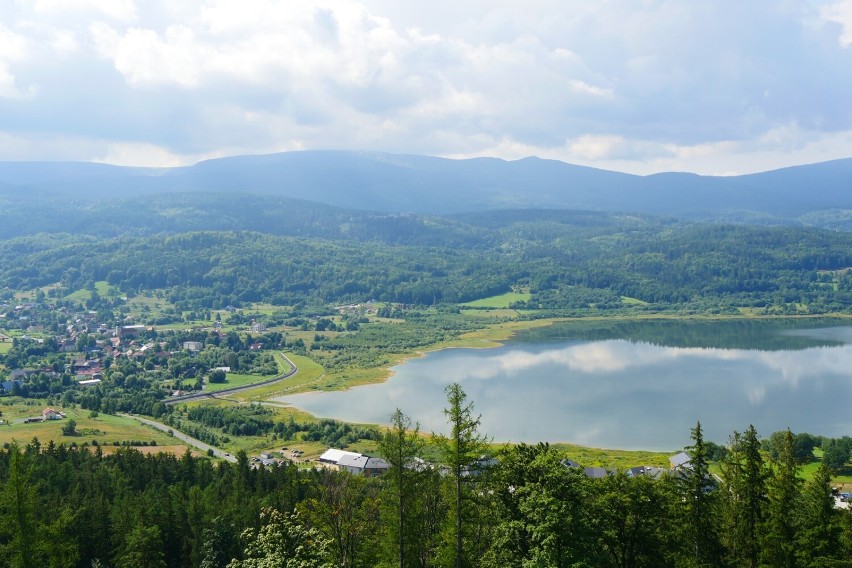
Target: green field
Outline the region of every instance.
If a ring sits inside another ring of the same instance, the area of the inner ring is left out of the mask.
[[[218,391],[230,388],[246,386],[272,378],[272,376],[268,376],[255,374],[249,374],[227,373],[225,382],[221,383],[206,383],[204,390],[204,392],[218,392]]]
[[[118,289],[110,285],[105,281],[95,282],[95,291],[102,297],[106,297],[112,295],[119,295]],[[92,295],[90,290],[82,289],[83,290],[78,290],[66,296],[66,300],[85,301],[90,300]]]
[[[47,405],[42,401],[29,401],[37,404],[4,404],[0,405],[4,420],[12,425],[0,425],[0,444],[16,442],[20,445],[24,445],[36,438],[43,444],[47,444],[51,440],[58,444],[62,443],[69,444],[73,442],[79,445],[85,442],[91,444],[93,439],[102,445],[109,445],[114,442],[135,441],[156,442],[158,446],[175,446],[175,440],[164,433],[142,425],[132,418],[102,414],[90,419],[88,410],[52,406],[67,415],[66,419],[25,424],[18,422],[25,418],[40,416],[41,412]],[[62,434],[62,428],[71,418],[77,422],[77,436],[66,436]]]
[[[465,303],[460,305],[465,307],[476,308],[509,308],[512,303],[523,301],[525,302],[531,300],[531,294],[527,292],[508,292],[508,293],[481,299]]]
[[[12,346],[12,342],[0,342],[0,355],[7,353],[11,350]]]

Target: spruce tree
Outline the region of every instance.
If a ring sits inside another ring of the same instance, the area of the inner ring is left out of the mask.
[[[798,529],[794,516],[800,499],[802,481],[798,476],[799,467],[795,455],[795,440],[789,428],[784,434],[777,456],[772,465],[772,471],[767,484],[767,511],[765,531],[762,543],[762,564],[772,568],[794,568],[798,565],[796,558],[796,544]]]

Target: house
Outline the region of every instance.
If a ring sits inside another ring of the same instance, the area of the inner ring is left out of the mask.
[[[342,471],[347,471],[353,474],[362,474],[366,476],[376,476],[384,474],[389,468],[389,464],[383,459],[368,456],[358,453],[341,450],[332,448],[323,453],[318,459],[318,462],[327,466],[335,466]]]
[[[382,475],[387,472],[390,466],[386,461],[380,458],[370,457],[365,464],[363,471],[363,476],[372,477]]]
[[[338,470],[347,471],[353,474],[362,474],[369,458],[370,457],[360,454],[350,454],[342,457],[337,463]]]
[[[187,351],[194,352],[200,352],[204,346],[203,342],[195,341],[185,341],[182,345],[183,349]]]
[[[584,473],[588,478],[595,479],[601,479],[614,474],[615,472],[602,467],[584,467]]]
[[[646,476],[654,479],[658,479],[666,473],[665,469],[657,467],[645,466],[638,466],[627,469],[626,472],[627,477],[631,477]]]
[[[3,382],[0,386],[6,391],[7,391],[11,392],[13,388],[15,385],[19,386],[23,383],[22,382],[21,380],[11,380]]]
[[[478,459],[473,462],[461,472],[462,477],[476,476],[480,475],[493,467],[497,466],[500,463],[496,459],[482,454]]]
[[[669,458],[670,469],[675,469],[690,468],[691,456],[685,452],[681,452]]]
[[[78,385],[85,387],[97,385],[103,381],[99,378],[94,378],[90,379],[82,380],[78,381]]]
[[[63,417],[61,413],[52,408],[47,407],[42,412],[42,420],[57,420]]]
[[[353,456],[359,456],[360,454],[352,452],[348,452],[340,449],[330,448],[323,453],[317,460],[320,463],[336,466],[341,458],[347,455]]]
[[[250,327],[250,331],[254,333],[263,333],[267,331],[267,327],[263,324],[259,323],[253,323]]]
[[[139,333],[145,331],[145,325],[128,325],[126,326],[120,326],[116,327],[115,331],[115,335],[121,339],[133,337],[137,337]]]

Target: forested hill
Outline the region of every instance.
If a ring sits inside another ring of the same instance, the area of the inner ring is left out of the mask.
[[[578,209],[643,213],[706,220],[729,220],[755,222],[798,222],[831,228],[852,227],[852,159],[788,168],[759,174],[728,177],[711,177],[677,173],[637,176],[533,158],[511,161],[488,158],[453,160],[431,157],[343,151],[307,151],[258,156],[243,156],[206,161],[187,168],[129,168],[87,163],[0,163],[0,199],[7,200],[34,192],[84,203],[143,195],[191,192],[240,192],[314,201],[343,208],[398,213],[444,214],[501,209],[528,208]]]
[[[578,215],[574,222],[567,212],[562,219],[528,221],[523,217],[492,227],[460,223],[443,225],[419,218],[410,219],[414,238],[393,243],[376,239],[332,239],[274,235],[251,232],[202,232],[109,238],[64,234],[31,236],[0,241],[0,291],[30,290],[59,284],[49,292],[61,295],[105,281],[128,294],[163,289],[172,303],[183,310],[262,302],[284,305],[378,301],[420,305],[455,304],[516,290],[528,290],[529,296],[515,307],[535,308],[540,318],[556,310],[561,314],[625,310],[683,310],[696,313],[738,313],[742,307],[766,313],[819,313],[848,311],[852,305],[852,234],[797,228],[673,224],[623,217]]]

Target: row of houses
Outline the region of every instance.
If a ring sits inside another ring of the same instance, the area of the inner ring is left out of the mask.
[[[388,470],[389,465],[384,459],[371,457],[358,453],[332,448],[322,454],[316,461],[326,467],[335,467],[342,471],[369,476],[381,475]],[[638,466],[630,468],[625,472],[628,477],[648,476],[655,479],[674,473],[688,473],[691,469],[691,457],[685,452],[681,452],[669,458],[670,468],[647,466]],[[616,470],[599,467],[584,467],[571,459],[565,459],[560,463],[565,467],[581,469],[588,478],[601,478],[617,474]],[[477,475],[499,463],[496,459],[482,455],[478,460],[463,472],[464,476]],[[411,468],[417,470],[433,466],[417,457]]]

